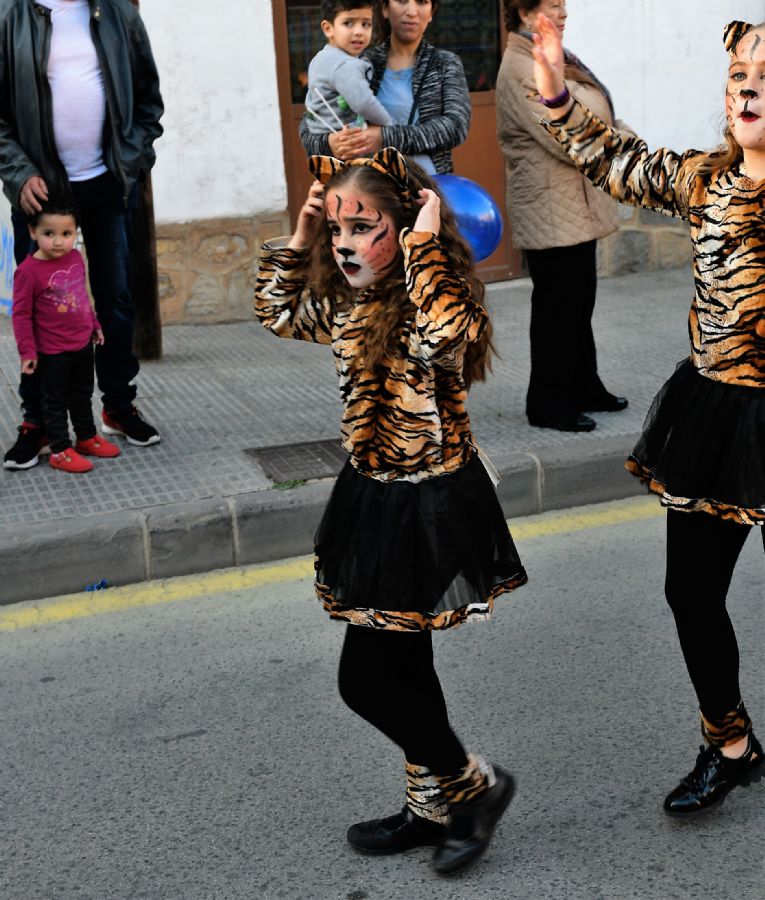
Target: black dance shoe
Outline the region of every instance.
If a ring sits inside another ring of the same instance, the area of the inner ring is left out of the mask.
[[[482,856],[488,847],[497,823],[513,798],[515,791],[515,783],[513,777],[495,766],[496,783],[478,798],[468,803],[450,806],[451,822],[446,829],[446,838],[436,851],[433,862],[434,870],[441,875],[452,875],[462,870]]]
[[[423,818],[414,814],[406,804],[400,813],[386,818],[357,823],[348,828],[347,840],[356,850],[369,854],[392,854],[423,846],[437,846],[446,838],[447,826]]]
[[[746,786],[761,779],[765,773],[762,763],[765,758],[762,747],[754,735],[750,733],[746,752],[740,758],[732,759],[724,757],[718,748],[702,745],[693,771],[665,798],[664,809],[667,814],[675,816],[685,816],[702,811],[722,801],[729,792],[738,785]]]
[[[627,408],[628,404],[627,398],[619,396],[607,392],[603,394],[583,401],[578,404],[579,409],[583,412],[617,412],[622,411]]]
[[[539,417],[528,415],[529,424],[534,427],[555,429],[560,431],[569,432],[588,432],[594,430],[596,426],[596,422],[589,416],[579,413],[572,413],[574,414],[549,417]]]

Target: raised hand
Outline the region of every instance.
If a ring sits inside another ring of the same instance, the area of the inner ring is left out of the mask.
[[[317,225],[323,214],[324,206],[324,186],[318,181],[314,181],[310,188],[306,199],[298,215],[295,231],[287,245],[290,249],[304,249],[311,244]]]
[[[422,189],[419,193],[419,197],[416,201],[421,207],[418,213],[415,223],[413,227],[413,231],[428,232],[438,235],[441,223],[440,216],[440,198],[435,192],[429,189]]]
[[[533,44],[532,53],[535,61],[534,68],[534,73],[537,89],[541,97],[551,99],[561,94],[565,88],[564,75],[564,53],[560,33],[549,19],[541,13],[537,16],[536,25],[537,31],[533,36]],[[557,110],[549,110],[555,119],[564,113],[567,107]]]

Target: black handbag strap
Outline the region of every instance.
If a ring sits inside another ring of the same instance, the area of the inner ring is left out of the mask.
[[[412,125],[416,114],[421,93],[429,72],[431,68],[436,55],[436,47],[431,47],[427,62],[415,96],[414,96],[412,105],[407,123],[407,125]]]

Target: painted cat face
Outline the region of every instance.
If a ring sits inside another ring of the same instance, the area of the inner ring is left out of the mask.
[[[729,126],[740,146],[745,149],[765,151],[765,29],[756,29],[740,39],[731,57],[726,93],[726,114]]]
[[[392,216],[375,208],[374,198],[349,184],[328,190],[325,204],[327,218],[335,260],[352,287],[362,289],[375,284],[389,275],[395,266],[399,251],[397,230]]]

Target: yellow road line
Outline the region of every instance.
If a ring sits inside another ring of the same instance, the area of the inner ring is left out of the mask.
[[[126,586],[90,593],[76,593],[38,602],[16,604],[0,608],[0,633],[34,626],[123,611],[129,609],[158,605],[309,578],[313,573],[312,557],[301,557],[277,564],[245,567]],[[577,513],[564,511],[547,513],[510,524],[516,542],[566,533],[619,525],[662,516],[664,512],[654,498],[644,498],[625,502],[602,504]]]
[[[510,522],[513,538],[518,541],[584,530],[618,525],[647,519],[663,517],[666,513],[653,496],[627,501],[617,501],[587,508],[582,512],[559,511],[548,513],[519,522]]]

